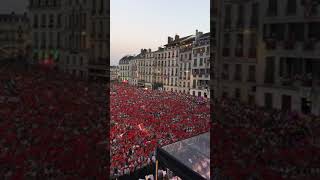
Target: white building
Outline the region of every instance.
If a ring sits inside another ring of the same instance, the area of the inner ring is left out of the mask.
[[[121,80],[128,80],[130,84],[139,86],[140,87],[146,87],[156,89],[161,88],[166,91],[178,92],[198,96],[210,98],[210,92],[209,84],[210,78],[210,33],[204,33],[196,31],[196,35],[191,35],[180,38],[177,34],[174,39],[172,37],[168,37],[168,41],[163,48],[159,47],[157,51],[151,51],[151,49],[142,49],[138,55],[133,57],[126,56],[119,61]]]
[[[120,79],[122,81],[129,81],[130,77],[130,67],[129,65],[130,61],[135,57],[131,56],[126,56],[121,59],[120,59],[119,63],[119,67]]]
[[[118,81],[119,79],[119,67],[117,66],[110,66],[110,80],[113,81]]]
[[[199,96],[209,98],[210,96],[210,88],[209,84],[210,78],[210,33],[202,34],[204,33],[200,32],[196,31],[195,41],[194,41],[192,49],[192,54],[191,73],[192,71],[191,82],[192,86],[189,93],[195,96]]]
[[[193,43],[195,39],[195,36],[192,35],[185,39],[181,41],[180,46],[179,44],[178,67],[178,82],[179,92],[184,93],[190,94],[190,90],[192,86],[191,82],[192,70],[191,72],[192,55]]]
[[[179,89],[178,84],[178,64],[179,52],[179,48],[181,41],[187,38],[189,38],[189,36],[181,38],[180,39],[179,35],[175,35],[175,38],[168,37],[168,42],[164,47],[163,51],[161,53],[161,58],[162,72],[164,77],[163,84],[164,90],[168,91],[177,92],[178,92]]]

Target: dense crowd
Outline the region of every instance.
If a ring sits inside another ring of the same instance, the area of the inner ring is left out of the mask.
[[[303,115],[293,112],[284,112],[277,110],[268,110],[263,108],[242,104],[235,100],[225,99],[217,101],[213,104],[214,114],[214,119],[212,139],[213,143],[213,160],[212,164],[215,169],[215,174],[219,174],[223,177],[231,177],[237,179],[246,179],[250,177],[253,179],[316,179],[320,177],[320,138],[320,121],[319,117],[308,115]]]
[[[97,84],[87,82],[72,78],[65,74],[56,72],[42,67],[31,67],[27,68],[9,64],[1,64],[0,80],[0,179],[93,179],[107,179],[106,174],[107,170],[106,166],[109,159],[105,145],[101,142],[105,141],[106,135],[106,107],[100,106],[104,103],[105,92],[105,88]]]
[[[101,106],[105,103],[105,87],[94,83],[89,83],[55,71],[38,67],[20,68],[3,65],[0,71],[0,179],[89,179],[93,177],[97,179],[107,179],[106,175],[108,170],[106,166],[109,159],[106,146],[106,107]],[[223,99],[213,103],[211,107],[214,112],[212,128],[212,145],[214,175],[236,179],[317,179],[320,175],[320,119],[316,116],[267,109],[239,103],[237,100]],[[162,146],[209,131],[210,106],[206,99],[199,98],[184,94],[138,88],[125,84],[112,84],[110,92],[110,112],[111,116],[110,131],[111,175],[118,176],[131,173],[155,162],[155,156],[154,151],[157,146]]]
[[[194,97],[189,95],[163,91],[142,89],[125,84],[112,84],[110,93],[111,106],[111,127],[110,131],[111,136],[110,140],[111,150],[111,174],[118,176],[129,173],[146,166],[155,161],[155,156],[154,152],[156,147],[166,145],[184,139],[209,131],[210,111],[210,106],[207,100]]]

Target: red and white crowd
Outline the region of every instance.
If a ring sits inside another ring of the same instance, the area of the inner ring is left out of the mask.
[[[213,160],[212,165],[215,169],[214,174],[218,174],[224,177],[231,177],[237,179],[318,179],[320,175],[320,118],[312,115],[300,115],[294,112],[283,112],[279,110],[270,110],[240,103],[236,100],[224,99],[216,102],[211,106],[214,110],[212,137],[213,147],[210,151],[213,151]]]
[[[109,159],[106,148],[100,142],[105,141],[106,135],[106,122],[105,109],[102,105],[101,99],[105,96],[105,87],[96,84],[74,79],[67,77],[68,75],[46,70],[38,67],[32,67],[28,70],[14,66],[4,64],[0,72],[0,179],[11,179],[15,180],[32,179],[86,179],[90,178],[101,179],[107,179],[107,168],[102,166],[106,166]]]
[[[155,161],[155,156],[154,152],[157,146],[162,146],[184,139],[209,131],[210,115],[210,105],[208,101],[204,99],[199,99],[189,95],[163,91],[153,90],[148,90],[131,86],[126,84],[113,84],[110,91],[111,125],[110,133],[111,135],[110,141],[111,147],[111,174],[118,176],[124,175],[146,166]]]
[[[106,87],[97,84],[73,78],[55,71],[36,67],[31,67],[27,70],[9,66],[0,70],[0,179],[87,179],[91,177],[98,179],[105,179],[108,171],[107,164],[111,160],[110,172],[112,176],[119,176],[128,174],[155,162],[155,150],[157,146],[162,146],[210,131],[210,105],[207,100],[180,93],[144,89],[131,86],[127,84],[113,83],[110,88],[110,158],[105,143],[107,136],[106,108]],[[230,177],[234,179],[317,179],[320,175],[320,118],[312,115],[303,115],[293,112],[284,112],[277,110],[270,110],[250,105],[242,104],[234,100],[222,99],[211,104],[211,108],[214,112],[211,135],[213,146],[211,150],[213,155],[211,164],[214,168],[213,176]]]

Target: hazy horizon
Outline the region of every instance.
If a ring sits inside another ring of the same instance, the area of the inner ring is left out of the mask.
[[[169,36],[173,37],[177,34],[181,37],[195,34],[196,29],[205,33],[210,31],[210,0],[176,0],[172,1],[168,0],[134,0],[111,0],[110,23],[111,28],[110,37],[110,65],[117,65],[119,60],[126,55],[138,54],[141,49],[148,49],[157,50],[159,46],[162,46],[167,43],[167,37]]]

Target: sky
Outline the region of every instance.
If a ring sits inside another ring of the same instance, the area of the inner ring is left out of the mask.
[[[111,47],[110,61],[111,65],[117,65],[119,60],[126,55],[130,55],[139,54],[140,49],[148,49],[157,50],[159,46],[162,46],[167,43],[168,36],[174,37],[177,33],[181,37],[195,34],[196,29],[204,33],[210,31],[210,0],[111,0],[110,19],[110,49]]]
[[[17,13],[22,13],[27,12],[27,10],[28,0],[0,0],[0,13],[12,13],[10,12],[15,11]]]

